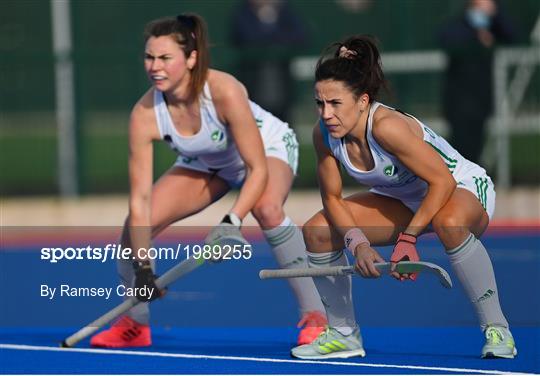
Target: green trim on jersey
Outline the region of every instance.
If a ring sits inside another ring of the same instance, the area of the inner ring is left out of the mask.
[[[428,141],[426,141],[444,160],[445,163],[452,174],[457,166],[458,161],[456,159],[452,159],[441,150],[434,145]]]
[[[288,162],[291,167],[297,166],[298,160],[298,142],[295,135],[294,131],[290,130],[282,137],[282,141],[285,143],[285,147],[287,152],[287,156]]]

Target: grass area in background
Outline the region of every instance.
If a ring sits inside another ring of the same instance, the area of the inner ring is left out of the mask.
[[[57,144],[55,134],[35,136],[31,134],[23,135],[7,136],[3,133],[0,139],[0,195],[56,194],[58,191],[56,182],[57,178],[57,163],[56,148]]]
[[[57,194],[56,140],[54,135],[11,135],[1,134],[0,141],[0,191],[1,196],[15,195]],[[128,192],[127,135],[87,135],[81,148],[80,171],[81,194]],[[538,152],[540,148],[540,134],[513,136],[511,144],[511,160],[513,185],[540,185],[540,158]],[[299,175],[295,182],[295,188],[316,188],[315,155],[312,145],[302,144],[300,150]],[[169,168],[175,160],[175,155],[162,143],[155,143],[154,174],[156,178]],[[354,183],[348,177],[344,180],[346,185]]]
[[[531,135],[515,135],[511,137],[511,165],[513,180],[513,184],[528,185],[540,185],[540,135],[536,134]]]

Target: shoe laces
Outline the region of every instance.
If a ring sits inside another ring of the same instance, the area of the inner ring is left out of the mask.
[[[129,319],[125,316],[122,316],[118,318],[111,323],[111,327],[124,327],[131,326]]]
[[[495,327],[488,327],[486,331],[486,337],[490,345],[498,345],[504,340],[504,336],[501,330]]]
[[[112,323],[111,328],[115,330],[124,331],[128,330],[129,329],[136,329],[138,330],[142,325],[129,317],[125,315],[123,316],[122,316]]]
[[[314,342],[316,342],[319,344],[323,343],[323,344],[327,342],[327,338],[330,333],[331,329],[327,324],[324,328],[324,330],[320,333],[319,334]]]
[[[130,341],[137,337],[141,334],[141,329],[142,325],[127,316],[123,316],[113,323],[111,330],[115,331],[122,337],[124,341]]]

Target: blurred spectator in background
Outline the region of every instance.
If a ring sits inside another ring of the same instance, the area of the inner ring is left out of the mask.
[[[447,70],[443,95],[443,108],[444,114],[451,128],[450,143],[466,158],[474,162],[479,162],[484,144],[485,132],[485,124],[493,109],[493,96],[492,71],[494,47],[500,43],[510,43],[514,41],[515,37],[514,27],[502,12],[498,3],[493,0],[469,0],[463,13],[456,19],[451,21],[441,30],[440,39],[442,46],[446,51],[449,63]]]
[[[373,0],[335,0],[336,4],[341,7],[348,12],[355,13],[360,13],[365,11],[370,8],[373,4]]]
[[[251,99],[256,102],[276,116],[290,123],[290,116],[289,111],[294,100],[293,83],[289,67],[292,58],[299,48],[303,46],[307,40],[307,34],[306,29],[300,17],[292,10],[287,2],[283,0],[244,0],[235,11],[232,17],[232,44],[240,50],[238,72],[237,76],[247,88]]]

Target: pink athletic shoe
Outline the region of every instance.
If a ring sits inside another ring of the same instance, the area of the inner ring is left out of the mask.
[[[300,345],[309,344],[315,340],[318,336],[325,328],[327,324],[327,320],[325,315],[319,311],[311,311],[306,313],[305,313],[300,321],[297,325],[298,328],[304,327],[300,331],[297,342],[299,346]]]
[[[110,329],[101,332],[93,336],[90,341],[91,347],[116,348],[139,347],[144,347],[151,346],[151,333],[149,325],[144,325],[137,322],[126,315],[122,317],[113,324]]]

